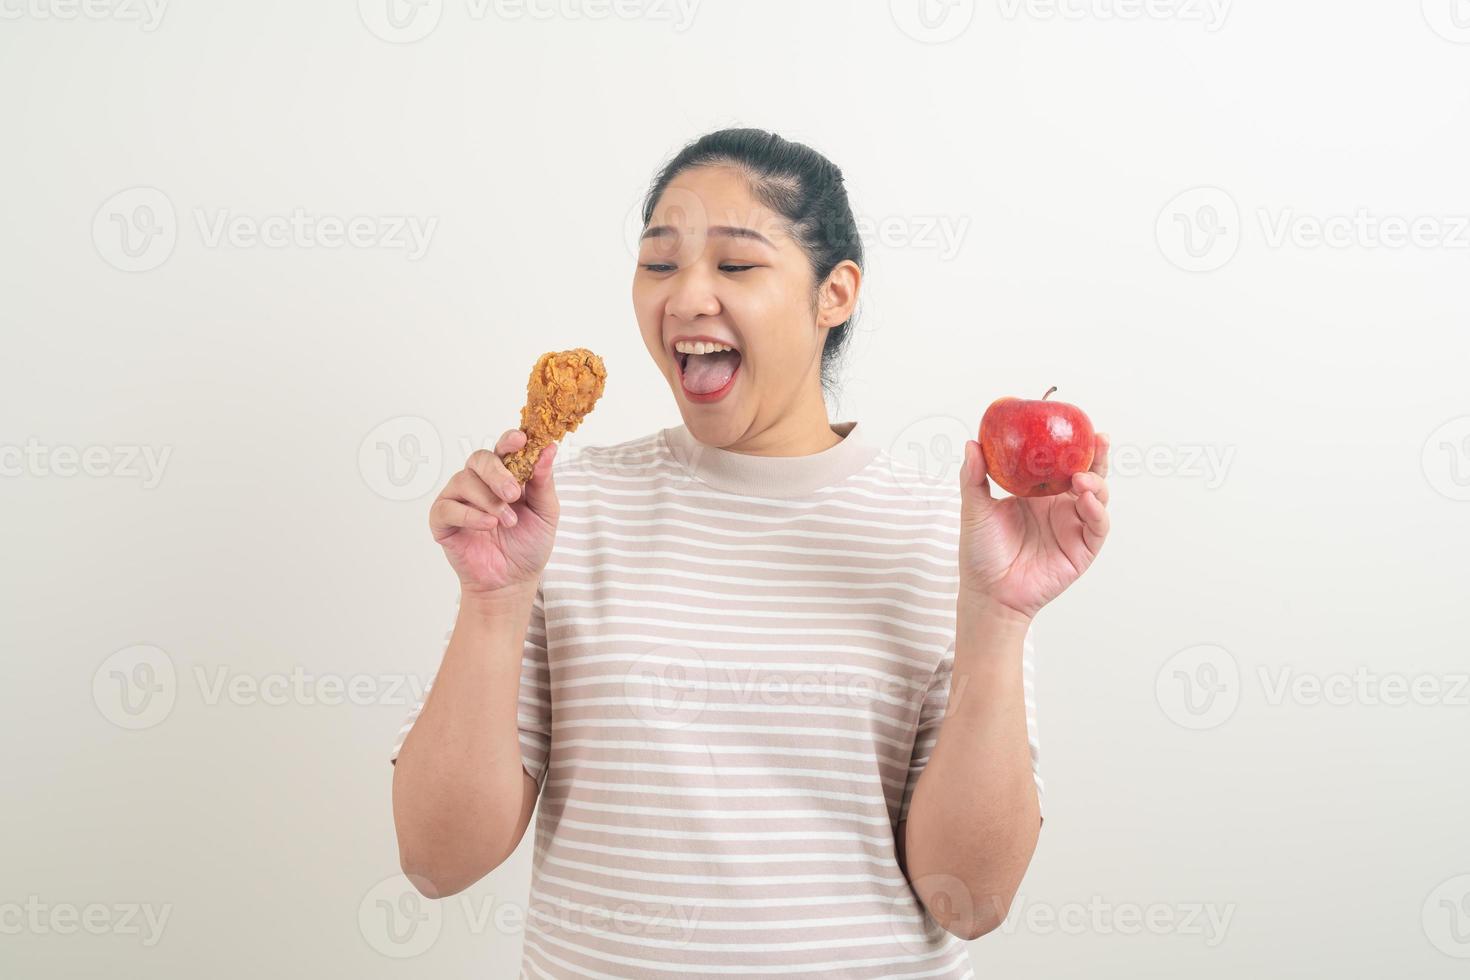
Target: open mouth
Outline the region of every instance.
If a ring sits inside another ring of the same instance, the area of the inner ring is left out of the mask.
[[[741,364],[742,354],[731,345],[697,342],[691,343],[679,342],[674,347],[673,354],[679,367],[680,381],[686,393],[694,398],[713,397],[723,393],[729,386]]]

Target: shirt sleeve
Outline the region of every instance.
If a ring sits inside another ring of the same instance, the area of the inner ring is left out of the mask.
[[[523,648],[517,714],[519,740],[523,766],[539,786],[544,785],[546,765],[549,756],[551,739],[551,713],[550,684],[546,638],[546,628],[542,589],[538,583]],[[390,754],[390,761],[395,762],[433,687],[434,677],[424,685],[423,693],[408,715],[398,733]],[[441,658],[450,641],[458,614],[458,598],[455,613],[444,636]]]
[[[930,681],[920,711],[920,719],[903,792],[898,819],[902,821],[907,819],[914,789],[938,739],[944,713],[948,703],[954,659],[955,644],[952,640]],[[1028,626],[1023,642],[1022,674],[1027,734],[1033,775],[1042,816],[1045,810],[1044,787],[1039,767],[1039,745],[1034,694],[1035,656],[1032,627]]]

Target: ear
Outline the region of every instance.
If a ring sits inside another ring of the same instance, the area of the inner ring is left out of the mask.
[[[855,309],[862,279],[862,270],[853,260],[843,260],[829,274],[819,290],[817,309],[817,325],[824,328],[836,326],[850,319]]]

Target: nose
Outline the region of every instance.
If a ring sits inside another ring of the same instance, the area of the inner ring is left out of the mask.
[[[684,320],[692,320],[699,316],[714,316],[720,312],[720,304],[713,287],[712,279],[701,267],[702,263],[695,263],[676,274],[671,281],[671,290],[666,303],[666,312],[673,317]]]

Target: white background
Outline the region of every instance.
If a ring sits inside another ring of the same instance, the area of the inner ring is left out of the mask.
[[[516,424],[529,369],[541,351],[588,345],[606,358],[607,396],[564,449],[621,442],[680,422],[674,397],[644,351],[630,305],[629,215],[659,165],[689,139],[725,125],[757,125],[813,145],[841,166],[870,243],[857,335],[833,421],[861,418],[875,440],[954,486],[961,446],[993,397],[1058,391],[1113,437],[1112,535],[1097,565],[1038,618],[1038,697],[1049,819],[1009,922],[970,948],[983,977],[1461,977],[1470,961],[1465,556],[1470,523],[1469,234],[1470,6],[1463,1],[1245,3],[985,0],[841,3],[624,1],[618,8],[432,0],[392,27],[385,3],[172,2],[160,11],[108,1],[1,0],[0,319],[5,351],[0,414],[6,829],[0,836],[0,972],[8,976],[515,977],[531,844],[460,898],[401,905],[386,756],[412,692],[437,665],[456,585],[425,525],[428,502],[467,453]],[[364,216],[365,241],[332,248],[299,234],[276,246],[210,234],[222,215],[247,230],[299,211],[311,228]],[[394,215],[432,229],[422,255],[397,246]],[[132,904],[169,916],[156,940]]]

